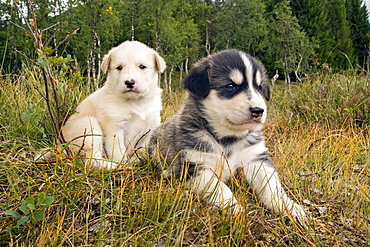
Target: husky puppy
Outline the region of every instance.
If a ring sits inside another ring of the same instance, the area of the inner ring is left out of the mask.
[[[163,72],[166,66],[165,62],[161,56],[152,49],[137,41],[127,41],[110,50],[108,54],[104,56],[101,66],[103,72],[109,72],[104,86],[89,96],[78,105],[76,112],[70,117],[62,128],[62,132],[66,140],[70,142],[69,148],[76,152],[82,150],[90,164],[97,168],[110,169],[114,168],[121,162],[126,162],[132,155],[136,146],[146,146],[149,139],[147,132],[154,129],[160,124],[161,96],[161,90],[158,86],[159,73]]]
[[[285,192],[267,152],[261,130],[266,118],[266,100],[270,99],[270,90],[263,66],[248,54],[235,50],[226,50],[207,57],[194,65],[184,82],[187,95],[183,106],[179,113],[156,129],[151,138],[150,153],[170,165],[171,173],[178,177],[187,179],[187,187],[203,196],[209,203],[218,208],[227,208],[234,213],[244,211],[227,184],[228,180],[236,174],[244,175],[251,187],[259,197],[265,206],[276,213],[288,214],[301,219],[305,219],[305,213],[302,207],[289,198]]]

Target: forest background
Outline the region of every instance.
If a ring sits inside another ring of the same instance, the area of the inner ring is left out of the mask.
[[[240,49],[255,56],[264,63],[270,76],[274,76],[277,70],[288,83],[291,78],[299,80],[306,75],[321,70],[326,71],[351,69],[366,70],[369,65],[370,25],[365,4],[362,0],[234,0],[227,1],[195,0],[111,0],[104,1],[95,0],[36,0],[32,2],[37,19],[37,24],[43,35],[43,40],[48,41],[45,46],[58,47],[58,42],[77,29],[77,34],[72,36],[57,49],[53,56],[58,57],[71,56],[75,68],[89,78],[94,78],[94,82],[98,85],[100,77],[100,63],[102,56],[111,48],[126,40],[138,40],[156,49],[165,59],[168,65],[164,80],[170,84],[172,80],[173,71],[180,71],[180,80],[194,61],[206,55],[219,50],[230,48]],[[1,1],[0,10],[0,42],[1,74],[18,74],[26,61],[21,53],[31,57],[35,52],[33,40],[19,26],[25,25],[25,21],[33,18],[27,0]]]
[[[370,246],[370,94],[369,63],[370,28],[368,12],[362,0],[232,0],[228,1],[192,0],[100,0],[80,1],[54,0],[19,1],[0,0],[0,246],[289,246]],[[290,196],[303,206],[308,216],[308,223],[305,227],[286,217],[271,213],[263,206],[244,180],[232,179],[230,186],[246,210],[242,215],[231,216],[224,211],[213,211],[194,193],[184,193],[185,181],[165,179],[159,176],[150,157],[129,165],[133,169],[97,170],[86,166],[80,155],[64,155],[63,146],[56,144],[55,139],[60,136],[60,126],[75,109],[77,104],[100,86],[104,79],[99,67],[102,56],[124,40],[139,40],[157,50],[165,59],[168,66],[160,83],[164,86],[162,120],[165,121],[177,112],[185,91],[179,89],[180,82],[194,62],[210,53],[229,48],[241,49],[255,56],[264,63],[270,78],[278,72],[285,81],[277,81],[272,89],[272,97],[268,105],[269,116],[264,129],[266,143],[281,180]],[[57,159],[49,163],[34,160],[35,154],[44,147],[52,147]]]

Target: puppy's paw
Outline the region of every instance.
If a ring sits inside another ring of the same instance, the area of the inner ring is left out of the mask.
[[[211,209],[214,210],[226,210],[227,212],[227,213],[235,215],[239,214],[245,211],[241,204],[234,198],[232,198],[230,199],[225,201],[219,202],[213,202],[211,206]]]
[[[295,217],[301,218],[305,218],[306,216],[306,214],[303,208],[299,204],[295,203],[294,203],[291,208],[290,211],[291,215]]]
[[[230,206],[229,210],[231,214],[235,215],[245,212],[244,207],[240,204],[237,202],[237,203],[231,206]]]
[[[303,208],[303,207],[298,204],[294,202],[293,203],[290,209],[289,210],[290,215],[301,225],[304,227],[308,227],[307,226],[308,221],[306,213]]]
[[[88,165],[96,169],[111,170],[115,168],[116,168],[117,164],[111,161],[102,159],[93,159],[93,158],[86,162],[87,164]]]
[[[114,161],[103,159],[91,159],[90,163],[91,167],[98,169],[109,170],[120,169],[131,170],[132,168],[132,167],[126,164],[119,163]]]

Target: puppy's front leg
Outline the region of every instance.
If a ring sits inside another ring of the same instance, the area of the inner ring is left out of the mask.
[[[188,182],[188,186],[194,191],[201,195],[211,204],[217,208],[221,208],[223,209],[230,208],[232,213],[236,214],[243,211],[242,206],[238,202],[234,196],[230,188],[223,182],[221,180],[214,172],[209,169],[203,169],[198,176],[192,179]]]
[[[126,149],[124,131],[122,130],[118,130],[116,131],[111,133],[106,136],[105,142],[105,146],[108,157],[113,161],[117,163],[121,163],[122,162],[124,158],[126,153]],[[113,168],[119,164],[116,164],[112,169]]]
[[[260,198],[265,206],[271,210],[276,213],[283,214],[289,214],[296,218],[300,220],[305,220],[306,216],[304,211],[302,207],[289,198],[284,189],[279,179],[276,171],[274,167],[269,159],[263,159],[255,161],[243,166],[243,171],[246,178],[255,192]]]

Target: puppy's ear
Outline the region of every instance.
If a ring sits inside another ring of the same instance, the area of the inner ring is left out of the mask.
[[[158,72],[163,73],[166,67],[166,64],[164,59],[156,52],[155,53],[155,59],[156,65]]]
[[[101,69],[105,74],[108,71],[111,60],[110,55],[110,53],[106,54],[103,58],[101,65]]]
[[[270,90],[270,86],[266,78],[261,84],[262,92],[262,94],[267,101],[271,100],[270,99],[271,92]]]
[[[270,100],[271,93],[270,86],[269,81],[268,83],[267,77],[265,73],[263,73],[263,77],[261,78],[263,78],[260,87],[261,85],[261,89],[263,97],[268,101]]]
[[[187,76],[184,81],[185,89],[189,90],[192,94],[198,97],[203,98],[204,98],[209,94],[210,90],[210,83],[208,73],[210,68],[210,64],[209,59],[206,59],[194,65],[194,67],[192,68]]]
[[[265,99],[267,102],[268,100],[269,102],[271,93],[270,88],[268,77],[267,77],[265,69],[262,63],[258,62],[259,66],[258,70],[259,70],[261,77],[261,81],[260,86],[262,95]]]

